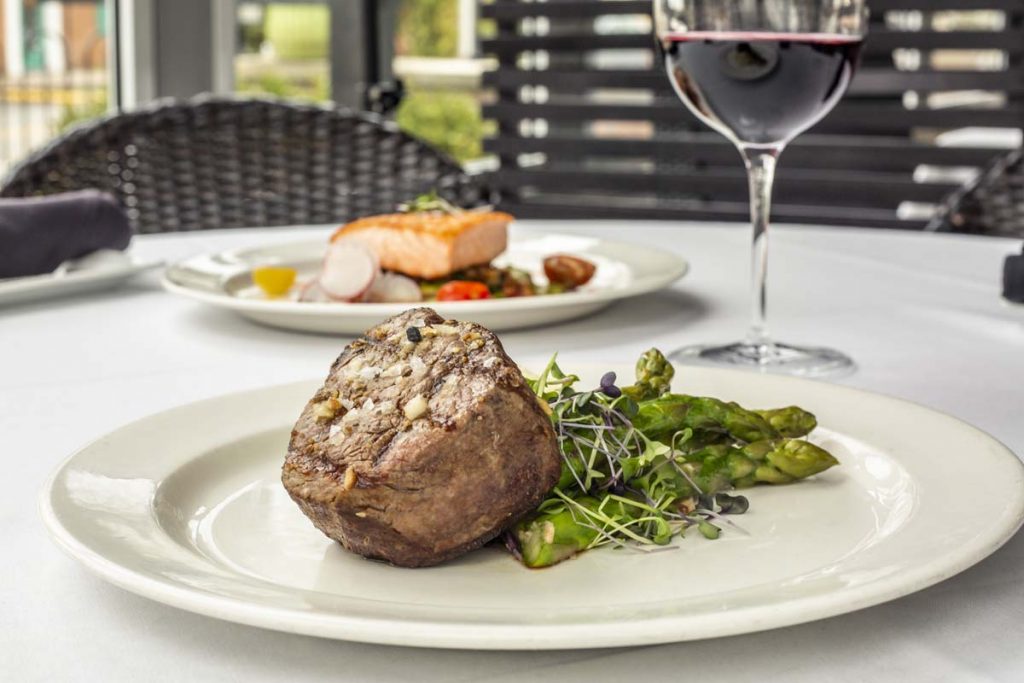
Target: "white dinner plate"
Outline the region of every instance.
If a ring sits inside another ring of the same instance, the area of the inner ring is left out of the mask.
[[[282,631],[347,640],[415,646],[492,649],[590,648],[661,643],[739,634],[821,619],[892,600],[950,577],[992,553],[1017,530],[1024,514],[1024,469],[1016,457],[996,440],[952,417],[897,399],[814,381],[688,366],[681,390],[730,398],[754,407],[798,404],[816,412],[821,424],[814,440],[833,451],[842,464],[813,479],[789,486],[750,489],[750,512],[737,519],[748,535],[727,529],[716,542],[691,532],[671,550],[652,554],[601,548],[546,570],[527,570],[501,549],[485,548],[435,568],[401,569],[352,555],[320,534],[290,500],[278,479],[291,425],[317,384],[308,381],[204,400],[140,420],[104,437],[67,459],[44,488],[40,504],[47,527],[63,549],[109,582],[163,603],[218,618]],[[609,368],[629,377],[631,367],[585,367],[564,362],[592,385]]]
[[[95,258],[98,254],[90,255],[74,263],[74,268],[62,268],[54,273],[0,280],[0,307],[62,296],[76,295],[109,289],[122,284],[136,275],[163,266],[161,261],[139,261],[129,255],[118,253],[103,254],[103,258]]]
[[[430,302],[442,316],[473,321],[498,331],[560,322],[590,314],[620,300],[665,288],[686,274],[689,264],[671,252],[584,236],[527,233],[513,229],[508,250],[495,261],[500,265],[513,265],[528,270],[536,277],[542,277],[542,258],[557,253],[569,253],[588,259],[598,266],[593,280],[577,291],[557,295],[456,302]],[[297,268],[300,281],[313,277],[322,262],[327,239],[256,248],[235,250],[189,258],[167,269],[163,283],[169,291],[236,312],[260,323],[291,330],[357,335],[386,318],[407,309],[409,304],[332,303],[306,303],[283,299],[267,299],[251,281],[251,268],[263,265],[283,265]]]

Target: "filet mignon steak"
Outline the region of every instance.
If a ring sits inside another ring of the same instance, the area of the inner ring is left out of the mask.
[[[392,317],[349,345],[335,361],[326,380],[306,406],[293,429],[282,476],[283,485],[302,510],[322,532],[355,553],[406,567],[431,566],[481,546],[539,504],[560,477],[560,457],[552,423],[493,333],[479,325],[444,319],[429,308],[417,308]]]

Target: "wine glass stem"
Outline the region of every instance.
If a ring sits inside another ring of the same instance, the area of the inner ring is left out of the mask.
[[[771,343],[767,325],[767,281],[769,224],[772,193],[777,159],[782,147],[765,147],[743,146],[741,150],[747,167],[750,190],[751,219],[753,228],[751,293],[752,301],[752,317],[747,342],[765,351],[769,350]]]

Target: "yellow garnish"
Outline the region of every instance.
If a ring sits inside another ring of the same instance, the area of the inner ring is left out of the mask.
[[[297,276],[297,271],[293,268],[273,266],[264,266],[253,269],[252,274],[253,281],[268,297],[278,297],[286,294],[294,284]]]

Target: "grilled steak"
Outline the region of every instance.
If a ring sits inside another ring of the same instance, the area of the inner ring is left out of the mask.
[[[348,346],[334,363],[324,384],[308,403],[293,430],[282,475],[283,484],[301,509],[321,531],[353,552],[410,568],[436,564],[481,546],[537,505],[559,480],[560,457],[551,422],[493,332],[474,324],[445,320],[432,310],[420,307],[391,318]]]

